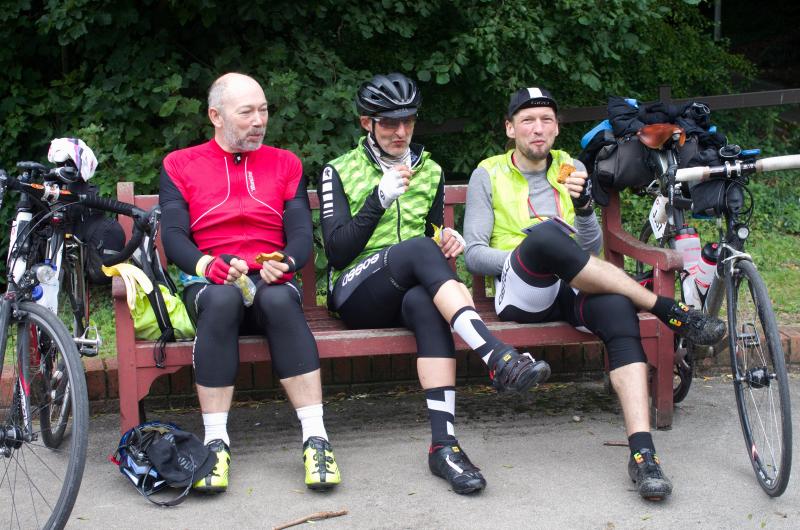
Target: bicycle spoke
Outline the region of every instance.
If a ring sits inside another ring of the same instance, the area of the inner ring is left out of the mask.
[[[781,495],[786,488],[791,467],[791,419],[787,376],[780,339],[766,288],[756,270],[749,261],[740,261],[734,269],[733,300],[729,301],[729,322],[731,334],[731,361],[734,368],[737,407],[748,454],[760,485],[771,496]]]

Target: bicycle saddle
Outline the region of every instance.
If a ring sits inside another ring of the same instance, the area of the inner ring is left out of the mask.
[[[661,149],[668,141],[672,139],[674,134],[679,134],[678,145],[683,146],[686,138],[684,130],[680,127],[674,124],[664,123],[644,125],[637,133],[642,144],[652,149]]]

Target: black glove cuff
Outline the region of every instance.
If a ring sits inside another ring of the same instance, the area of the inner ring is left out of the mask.
[[[284,258],[280,261],[290,266],[288,272],[296,272],[297,268],[294,258],[288,255],[284,254]]]

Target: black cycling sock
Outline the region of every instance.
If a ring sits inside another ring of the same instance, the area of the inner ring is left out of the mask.
[[[464,342],[480,356],[489,367],[494,366],[495,359],[491,359],[498,350],[504,351],[506,345],[491,333],[473,307],[466,306],[455,313],[449,324]]]
[[[676,304],[676,300],[663,296],[658,296],[656,302],[650,311],[664,323],[668,323],[672,307]]]
[[[632,434],[628,438],[628,440],[631,456],[643,449],[648,449],[655,454],[655,448],[652,437],[651,432],[637,432]]]
[[[455,387],[451,386],[447,386],[430,389],[426,389],[425,393],[431,426],[432,445],[443,445],[452,444],[457,441],[454,435],[455,391]]]

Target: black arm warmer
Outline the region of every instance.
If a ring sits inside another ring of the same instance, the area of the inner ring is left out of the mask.
[[[433,224],[439,226],[443,226],[444,222],[444,176],[442,175],[433,202],[426,218],[425,233],[426,237],[432,237],[434,234]]]
[[[174,262],[180,269],[189,274],[195,275],[197,262],[203,256],[191,237],[189,212],[187,203],[164,168],[162,167],[159,192],[159,202],[162,211],[161,218],[161,233],[164,250],[168,260]]]
[[[300,180],[294,197],[285,203],[283,220],[286,243],[284,253],[293,258],[297,269],[302,268],[308,260],[311,253],[313,238],[312,220],[307,190],[307,180],[304,175]]]
[[[339,174],[333,166],[324,166],[323,175],[329,170],[332,176],[331,181],[332,189],[323,193],[323,178],[319,179],[318,192],[321,202],[321,223],[325,250],[330,266],[338,269],[342,269],[351,263],[365,247],[374,230],[385,211],[379,200],[376,187],[366,200],[364,204],[354,217],[351,216],[347,197],[344,191]]]

